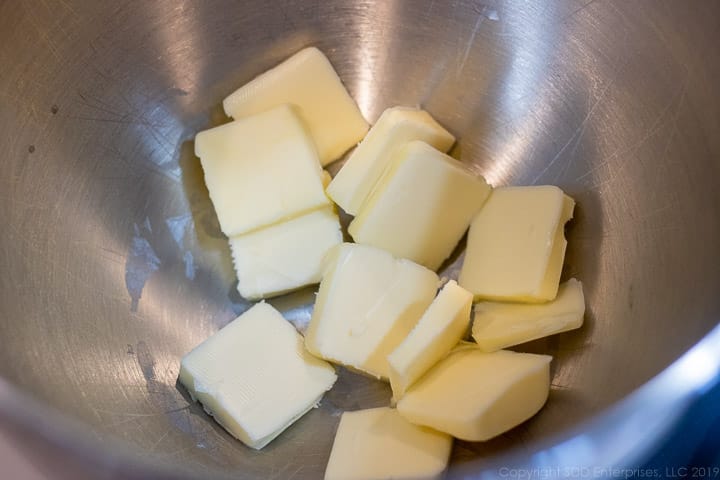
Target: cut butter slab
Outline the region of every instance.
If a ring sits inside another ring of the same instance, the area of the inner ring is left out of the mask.
[[[487,302],[480,302],[475,305],[472,335],[478,345],[482,350],[490,352],[529,341],[578,328],[582,326],[585,309],[584,297],[581,282],[574,278],[559,286],[557,297],[554,300],[544,304],[518,304]]]
[[[308,350],[316,356],[360,370],[379,378],[387,378],[389,374],[387,357],[402,341],[412,329],[434,298],[439,281],[435,273],[406,259],[397,259],[387,252],[368,246],[345,243],[334,248],[328,255],[323,276],[305,340]]]
[[[470,441],[484,441],[501,434],[528,419],[540,410],[548,397],[550,380],[549,371],[551,356],[520,353],[503,350],[491,353],[482,352],[477,346],[459,346],[447,357],[436,365],[407,391],[397,404],[398,412],[411,423],[427,426],[449,434],[457,438]]]
[[[322,275],[322,263],[325,256],[332,247],[342,243],[343,237],[337,215],[332,207],[326,207],[298,217],[229,239],[234,264],[238,279],[238,291],[245,299],[255,299],[266,298],[289,292],[307,285],[319,283]]]
[[[222,103],[227,115],[236,119],[259,113],[282,104],[288,103],[296,106],[300,117],[304,122],[317,148],[320,162],[325,165],[338,158],[351,147],[355,145],[363,138],[369,126],[325,55],[318,48],[311,47],[302,50],[275,67],[260,75],[228,96]]]
[[[328,194],[345,212],[356,216],[390,161],[390,155],[395,148],[411,140],[421,140],[444,152],[450,148],[456,139],[432,118],[430,114],[423,110],[403,107],[395,107],[386,109],[337,174],[327,189]]]
[[[223,233],[229,237],[241,234],[300,215],[304,213],[331,204],[324,192],[321,169],[314,146],[297,116],[289,106],[285,105],[271,110],[198,133],[195,139],[195,154],[200,157],[205,177],[205,181]]]
[[[469,325],[473,295],[458,285],[452,279],[442,289],[405,340],[389,355],[388,360],[390,368],[390,380],[395,400],[401,398],[407,389],[411,385],[440,360],[448,354],[464,335]]]
[[[274,439],[284,430],[318,403],[325,392],[331,388],[337,377],[331,365],[310,355],[304,348],[302,338],[277,310],[265,303],[259,303],[220,330],[182,358],[179,380],[214,419],[234,436],[250,447],[260,449]]]
[[[507,187],[495,189],[472,222],[469,231],[466,255],[459,277],[458,283],[474,294],[476,299],[529,302],[542,302],[553,300],[557,293],[567,243],[564,234],[564,225],[573,215],[574,201],[555,186],[535,186],[531,187]]]
[[[330,174],[327,170],[323,170],[322,173],[322,183],[324,188],[328,188],[327,187],[332,180],[332,176]]]
[[[453,250],[467,229],[474,215],[478,212],[492,190],[482,177],[475,176],[459,162],[421,141],[411,141],[396,148],[390,156],[390,164],[348,228],[355,242],[371,245],[385,250],[398,257],[409,259],[436,271]]]
[[[385,407],[343,413],[335,438],[325,474],[325,480],[375,480],[388,479],[426,480],[442,478],[447,465],[452,445],[452,439],[449,435],[427,428],[414,425],[406,421],[393,409]]]

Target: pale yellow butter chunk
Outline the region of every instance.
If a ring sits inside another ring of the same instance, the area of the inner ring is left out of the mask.
[[[447,357],[436,365],[407,391],[397,404],[398,412],[411,423],[430,427],[449,434],[459,439],[471,441],[484,441],[501,434],[530,418],[542,408],[548,397],[550,382],[549,367],[551,356],[520,353],[503,350],[491,353],[484,352],[476,346],[459,346]]]
[[[553,300],[557,293],[567,243],[564,234],[564,225],[573,215],[574,201],[555,186],[535,186],[531,187],[507,187],[495,189],[471,223],[468,236],[466,255],[459,277],[458,283],[474,294],[475,298],[502,301],[541,302]]]
[[[406,421],[393,409],[385,407],[343,413],[339,424],[325,474],[325,480],[424,480],[441,479],[446,468],[452,447],[452,439],[449,435],[427,428],[414,425]]]
[[[290,106],[284,105],[260,114],[248,117],[198,133],[195,139],[195,154],[200,157],[209,194],[215,208],[222,231],[229,237],[241,234],[300,215],[307,212],[331,204],[324,192],[322,172],[315,149],[302,124]]]
[[[325,55],[315,47],[303,49],[280,64],[260,75],[231,94],[222,102],[226,114],[236,119],[259,113],[282,104],[288,103],[297,107],[299,115],[306,125],[318,151],[320,162],[325,165],[338,158],[346,151],[357,144],[367,132],[369,126]]]
[[[581,327],[585,310],[585,305],[582,284],[577,280],[571,279],[565,283],[560,285],[555,300],[542,304],[519,304],[488,302],[480,302],[475,305],[472,332],[473,337],[480,348],[489,352]]]
[[[393,151],[389,166],[349,227],[349,232],[356,242],[371,245],[386,250],[396,256],[409,259],[436,271],[453,250],[467,229],[474,215],[478,212],[492,190],[482,177],[474,175],[459,162],[421,141],[412,141],[400,146]]]
[[[306,335],[306,346],[311,353],[322,358],[354,368],[380,378],[387,378],[389,374],[387,357],[402,341],[412,329],[433,300],[439,281],[435,273],[406,259],[397,259],[387,252],[368,246],[345,243],[334,248],[328,255],[323,276],[309,326]]]
[[[442,289],[405,340],[388,356],[390,371],[389,377],[393,392],[393,398],[397,400],[402,397],[406,390],[411,385],[440,360],[448,354],[464,335],[469,325],[473,297],[471,293],[458,286],[456,282],[451,279]]]
[[[318,404],[324,393],[331,388],[337,377],[331,365],[310,355],[304,348],[302,336],[270,304],[258,303],[182,358],[179,380],[210,415],[231,434],[250,447],[261,449],[295,421]]]
[[[327,187],[332,180],[332,176],[330,174],[327,170],[323,170],[322,173],[322,183],[324,188],[328,188]]]
[[[403,107],[395,107],[386,109],[337,174],[327,189],[328,195],[349,214],[356,216],[390,161],[391,154],[396,147],[413,140],[421,140],[444,152],[453,145],[455,138],[431,117],[426,111]]]
[[[333,247],[343,242],[343,236],[337,215],[332,207],[326,207],[298,217],[229,239],[234,264],[238,279],[238,291],[246,299],[267,298],[294,290],[310,284],[319,283],[322,275],[322,262],[327,252]]]

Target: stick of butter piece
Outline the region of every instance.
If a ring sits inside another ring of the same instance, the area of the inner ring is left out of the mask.
[[[428,480],[441,478],[447,465],[452,445],[452,439],[449,435],[424,427],[414,425],[406,421],[394,409],[382,407],[371,409],[343,413],[334,441],[324,478],[326,480],[365,480],[398,479]]]
[[[474,294],[475,298],[502,301],[541,302],[553,300],[557,293],[567,243],[564,234],[564,224],[572,218],[574,201],[555,186],[535,186],[531,187],[507,187],[495,189],[472,222],[469,230],[466,255],[459,277],[458,283]]]
[[[444,152],[453,145],[455,138],[431,117],[429,113],[419,109],[400,107],[386,109],[337,174],[327,189],[328,194],[345,212],[356,216],[363,204],[390,161],[390,155],[395,148],[411,140],[421,140]]]
[[[302,336],[270,305],[260,302],[220,330],[182,358],[179,380],[188,390],[193,398],[202,403],[205,410],[232,435],[250,447],[260,450],[304,414],[318,404],[324,393],[332,387],[337,377],[331,365],[310,355],[304,348]]]
[[[470,441],[483,441],[495,437],[527,420],[540,410],[548,396],[550,383],[549,368],[551,356],[520,353],[503,350],[487,354],[475,346],[463,346],[457,348],[447,357],[436,365],[407,391],[397,404],[398,412],[411,423],[427,426],[447,433],[457,438]]]
[[[371,245],[385,250],[400,258],[406,258],[436,271],[453,250],[467,229],[474,215],[478,212],[492,190],[482,177],[476,177],[459,162],[421,141],[411,141],[396,148],[391,155],[391,161],[372,193],[348,228],[355,242]]]
[[[260,114],[238,120],[198,133],[195,139],[195,154],[200,157],[206,184],[222,230],[228,237],[242,234],[304,213],[331,204],[323,189],[322,172],[312,140],[308,137],[300,121],[290,106],[284,105]]]
[[[340,157],[343,153],[360,141],[367,131],[369,126],[325,55],[315,47],[303,49],[280,64],[260,75],[228,96],[222,104],[227,115],[236,119],[261,112],[285,103],[294,104],[298,109],[299,115],[306,125],[317,147],[321,164],[325,165]]]
[[[305,340],[309,351],[319,357],[354,368],[380,378],[387,378],[389,374],[387,357],[402,341],[412,329],[434,298],[439,281],[436,273],[405,259],[396,259],[387,252],[368,246],[345,243],[334,248],[327,256],[325,269]]]
[[[582,283],[575,279],[571,279],[559,286],[557,297],[554,300],[544,304],[516,304],[489,302],[480,302],[475,305],[472,335],[478,345],[482,350],[490,352],[551,335],[582,327],[585,306]]]
[[[338,217],[332,207],[326,207],[298,217],[229,239],[234,264],[238,279],[238,291],[245,299],[257,299],[275,296],[312,284],[320,282],[322,274],[322,263],[325,256],[330,249],[344,241]]]
[[[330,174],[327,170],[323,170],[322,173],[322,180],[323,188],[327,188],[329,184],[332,180],[332,176]]]
[[[401,398],[407,389],[411,385],[440,360],[459,342],[464,335],[470,322],[470,313],[473,297],[471,293],[458,286],[455,281],[451,280],[443,288],[423,315],[415,327],[406,338],[388,357],[390,375],[389,377],[393,392],[393,399],[396,401]]]

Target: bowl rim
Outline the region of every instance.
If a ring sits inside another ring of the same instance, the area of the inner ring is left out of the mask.
[[[667,438],[698,399],[720,382],[720,321],[710,332],[661,372],[624,398],[571,428],[519,449],[514,448],[494,459],[475,462],[470,461],[450,468],[450,472],[471,478],[506,478],[534,472],[554,474],[552,478],[570,477],[572,473],[601,466],[606,467],[638,468]],[[113,474],[112,478],[143,479],[198,478],[189,468],[178,468],[176,464],[152,461],[142,456],[127,443],[111,438],[101,443],[94,441],[89,427],[79,420],[71,418],[19,388],[0,376],[0,432],[4,423],[27,435],[40,452],[46,448],[59,454],[76,469],[84,468]],[[227,476],[219,473],[217,479]],[[226,478],[238,478],[229,474]]]

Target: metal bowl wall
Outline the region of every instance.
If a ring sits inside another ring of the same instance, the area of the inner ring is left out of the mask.
[[[494,185],[557,184],[577,200],[576,217],[568,229],[569,249],[563,277],[578,277],[585,285],[588,309],[583,329],[530,343],[518,349],[553,354],[552,390],[546,408],[529,422],[488,443],[456,442],[452,465],[487,459],[514,448],[526,451],[620,401],[698,342],[720,320],[720,188],[720,52],[720,3],[709,1],[447,1],[140,1],[0,2],[0,253],[0,374],[5,388],[37,400],[40,406],[25,407],[24,414],[39,432],[57,423],[55,414],[41,415],[46,407],[84,426],[81,436],[104,449],[128,444],[137,459],[207,476],[229,474],[236,478],[316,478],[323,474],[340,411],[383,405],[389,400],[389,387],[345,371],[321,404],[260,453],[249,450],[213,423],[176,383],[180,357],[249,306],[237,294],[226,242],[220,232],[191,143],[195,132],[225,120],[219,102],[233,89],[305,46],[316,45],[326,53],[370,122],[391,105],[422,105],[460,138],[455,154]],[[271,301],[301,328],[310,319],[312,288]],[[444,272],[452,277],[461,262],[462,246]],[[14,415],[7,401],[1,411]]]

